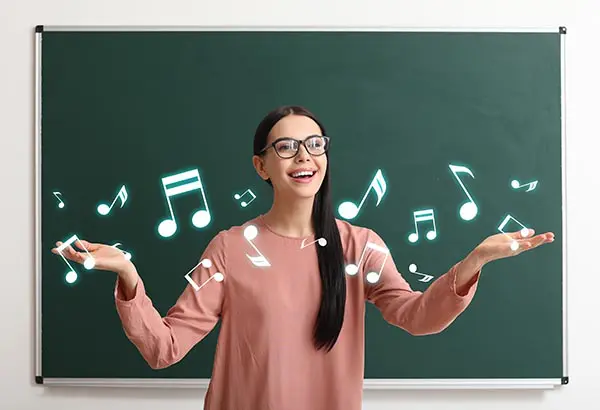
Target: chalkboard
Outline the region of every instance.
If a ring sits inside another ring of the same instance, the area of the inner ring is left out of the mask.
[[[375,230],[386,242],[399,269],[415,291],[428,288],[427,274],[437,278],[488,235],[525,226],[555,233],[557,241],[540,249],[485,266],[474,302],[449,328],[437,335],[415,337],[385,322],[376,308],[368,303],[366,315],[365,387],[516,385],[551,387],[567,383],[566,350],[566,233],[565,206],[564,29],[534,31],[322,29],[78,28],[38,26],[36,30],[36,381],[45,384],[205,385],[210,378],[219,325],[180,362],[164,370],[152,370],[124,334],[114,304],[115,274],[74,266],[75,276],[62,258],[50,252],[55,243],[76,237],[118,246],[132,258],[144,280],[150,298],[163,316],[187,284],[184,277],[217,231],[240,224],[269,209],[272,189],[259,178],[251,164],[253,130],[269,110],[286,103],[306,106],[324,122],[331,140],[330,162],[335,210],[343,200],[361,201],[379,170],[387,185],[381,200],[369,192],[359,214],[349,222]],[[203,194],[182,196],[173,207],[178,230],[169,238],[158,233],[159,222],[170,216],[161,180],[188,171],[202,180]],[[208,226],[194,227],[190,215],[203,205],[212,215]],[[416,242],[410,235],[417,226],[421,234]],[[437,234],[432,240],[424,234],[434,228]]]

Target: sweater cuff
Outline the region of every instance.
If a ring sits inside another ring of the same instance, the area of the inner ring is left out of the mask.
[[[115,284],[114,295],[116,304],[121,307],[129,307],[134,305],[140,302],[145,292],[143,284],[140,277],[138,277],[135,287],[134,292],[134,296],[130,299],[126,299],[123,291],[122,284],[118,276]]]
[[[461,299],[467,299],[471,298],[474,294],[476,290],[479,280],[481,273],[481,269],[479,269],[469,281],[458,290],[456,283],[460,262],[453,267],[449,280],[451,291],[453,295]]]

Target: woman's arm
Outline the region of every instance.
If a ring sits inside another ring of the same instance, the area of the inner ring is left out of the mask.
[[[473,253],[457,263],[448,271],[430,284],[426,292],[414,291],[398,271],[391,255],[386,258],[384,254],[372,249],[365,258],[364,272],[374,271],[379,272],[383,263],[382,271],[378,281],[374,284],[365,281],[365,288],[366,298],[378,308],[387,322],[403,329],[413,335],[425,335],[439,333],[445,329],[463,312],[473,299],[478,283],[482,267],[478,261],[477,255]],[[369,235],[369,241],[387,249],[382,239],[372,230]]]
[[[142,280],[132,264],[127,272],[121,272],[115,286],[115,298],[116,308],[126,335],[153,369],[165,368],[181,360],[194,345],[200,341],[214,328],[220,317],[224,295],[224,283],[209,279],[218,271],[226,277],[226,268],[224,240],[225,232],[220,232],[208,245],[201,258],[210,260],[213,264],[209,269],[200,264],[189,276],[198,286],[206,282],[197,292],[190,284],[186,287],[174,305],[163,318],[156,309],[147,294]],[[181,280],[186,281],[182,273]]]

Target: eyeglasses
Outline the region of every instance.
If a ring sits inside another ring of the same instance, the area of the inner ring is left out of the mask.
[[[278,156],[283,159],[287,159],[295,157],[299,151],[300,145],[304,145],[308,153],[314,156],[319,156],[325,154],[329,147],[329,137],[317,135],[307,137],[305,140],[300,140],[286,137],[282,138],[279,138],[260,151],[259,155],[263,153],[270,148],[273,147]]]

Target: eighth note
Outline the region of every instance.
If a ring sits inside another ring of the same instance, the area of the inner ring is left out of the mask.
[[[183,172],[162,178],[162,183],[166,199],[170,214],[170,217],[160,222],[158,226],[158,233],[163,237],[171,237],[177,230],[177,225],[171,203],[171,197],[193,191],[200,190],[204,209],[197,210],[192,217],[192,224],[198,228],[204,228],[210,223],[211,217],[202,183],[198,169]]]
[[[529,229],[522,224],[509,214],[507,214],[507,215],[498,227],[497,229],[501,232],[508,237],[510,237],[504,230],[505,227],[511,218],[515,222],[522,227],[521,232],[521,236],[525,237],[529,236],[530,232]],[[510,246],[513,251],[516,251],[519,247],[519,243],[515,240],[513,239]]]
[[[221,272],[216,272],[204,282],[200,285],[197,285],[196,282],[191,279],[190,275],[201,263],[204,268],[209,268],[212,266],[212,262],[208,259],[203,259],[195,266],[184,276],[187,281],[191,284],[195,291],[199,290],[207,284],[213,277],[215,281],[220,282],[224,281],[224,276]]]
[[[461,172],[469,175],[473,178],[475,178],[472,172],[469,168],[462,166],[458,166],[450,164],[449,167],[455,177],[468,198],[469,201],[461,205],[459,213],[462,219],[466,221],[472,220],[478,213],[478,209],[473,199],[457,174]]]
[[[327,242],[328,241],[324,238],[319,238],[318,240],[312,241],[305,245],[305,239],[302,240],[301,247],[300,249],[302,249],[314,243],[317,243],[322,247],[326,246]]]
[[[377,201],[375,206],[378,206],[385,194],[387,189],[386,182],[380,169],[378,169],[366,192],[363,196],[358,206],[353,201],[346,201],[340,204],[338,208],[338,212],[340,216],[346,219],[352,219],[357,216],[370,190],[373,189],[377,196]]]
[[[431,221],[433,225],[433,229],[427,232],[426,236],[428,240],[434,240],[437,236],[437,231],[435,223],[435,217],[433,209],[426,209],[413,212],[413,216],[415,228],[415,232],[411,233],[408,238],[411,243],[415,243],[419,239],[419,235],[418,222]]]
[[[376,244],[368,241],[365,247],[357,264],[349,264],[345,267],[345,271],[348,275],[353,276],[358,273],[359,267],[363,260],[367,248],[369,248],[382,253],[386,255],[385,256],[381,265],[379,272],[372,271],[368,272],[366,276],[366,280],[370,283],[374,284],[379,280],[382,271],[386,261],[389,255],[389,250]]]
[[[433,276],[432,275],[424,274],[416,271],[418,269],[416,264],[410,264],[408,269],[411,273],[416,274],[422,276],[422,278],[418,280],[425,283],[429,282],[432,278],[433,280]]]
[[[248,189],[241,194],[241,195],[236,193],[234,196],[235,199],[238,200],[242,198],[247,193],[252,196],[252,199],[247,202],[245,201],[241,201],[241,206],[244,207],[248,206],[249,204],[253,202],[256,197],[256,196],[252,191],[251,189]]]
[[[60,192],[56,191],[52,193],[57,199],[59,202],[58,207],[60,208],[64,208],[65,204],[64,203],[58,196],[59,195],[63,195]]]
[[[88,256],[85,260],[83,266],[84,264],[85,269],[89,270],[93,269],[95,265],[95,261],[91,254],[87,250],[83,244],[82,244],[77,235],[73,235],[66,241],[60,245],[57,249],[58,253],[70,269],[65,276],[66,282],[72,284],[77,280],[78,276],[74,268],[64,256],[62,253],[65,249],[77,241],[79,243],[79,247],[85,251]]]
[[[244,230],[244,236],[246,239],[259,255],[260,256],[251,256],[247,254],[246,255],[255,266],[271,266],[267,259],[265,257],[252,242],[257,236],[258,232],[257,228],[253,225],[248,225]]]
[[[535,189],[538,183],[538,181],[537,180],[529,183],[523,184],[519,184],[521,183],[517,180],[512,180],[511,183],[511,187],[516,190],[523,187],[528,186],[528,189],[524,192],[528,192],[531,191]]]
[[[130,260],[132,259],[131,253],[128,252],[123,250],[122,252],[123,252],[125,259]],[[118,248],[121,244],[122,243],[115,243],[112,247]]]
[[[120,208],[122,208],[126,202],[128,198],[128,194],[125,185],[123,185],[120,189],[117,195],[113,201],[110,206],[106,204],[103,203],[98,205],[97,210],[97,212],[101,215],[107,215],[111,210],[117,199],[121,199],[121,203]]]

